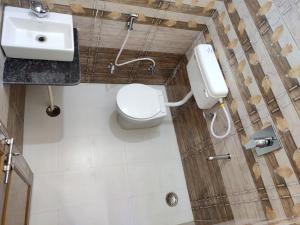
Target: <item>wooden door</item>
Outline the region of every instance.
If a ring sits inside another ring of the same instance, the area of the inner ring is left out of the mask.
[[[0,146],[0,167],[1,165],[0,176],[1,180],[0,181],[0,221],[1,225],[28,225],[29,223],[30,202],[32,189],[33,178],[33,174],[25,160],[25,158],[21,155],[13,156],[12,166],[7,185],[4,181],[5,174],[2,169],[6,162],[9,151],[9,147],[5,144],[1,143]],[[17,149],[13,148],[13,153],[18,153]]]

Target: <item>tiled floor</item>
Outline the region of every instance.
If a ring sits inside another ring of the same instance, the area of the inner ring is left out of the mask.
[[[74,87],[54,87],[55,98],[56,104],[62,107],[62,114],[56,118],[47,117],[45,111],[48,99],[46,87],[28,87],[26,101],[24,147],[24,154],[35,174],[31,218],[31,225],[148,225],[176,225],[192,221],[192,214],[175,134],[171,118],[167,117],[161,126],[149,129],[127,131],[120,128],[116,121],[115,104],[115,96],[121,85],[87,84],[82,84]],[[179,203],[177,207],[171,208],[166,205],[165,200],[166,192],[175,191],[179,196]]]

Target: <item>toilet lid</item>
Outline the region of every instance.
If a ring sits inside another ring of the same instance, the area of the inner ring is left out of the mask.
[[[125,86],[120,89],[117,95],[117,104],[119,108],[122,112],[130,117],[138,119],[145,119],[150,118],[156,115],[160,112],[160,103],[158,94],[156,90],[152,88],[142,84],[130,84]]]

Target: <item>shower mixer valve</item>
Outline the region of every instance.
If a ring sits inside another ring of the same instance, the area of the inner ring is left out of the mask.
[[[243,144],[246,150],[250,150],[255,149],[256,153],[258,156],[269,153],[276,150],[280,149],[282,145],[281,144],[280,139],[279,139],[275,128],[274,125],[270,125],[270,126],[258,131],[252,135],[249,139],[250,139],[247,143]]]
[[[243,146],[248,150],[248,149],[252,149],[256,147],[261,148],[267,147],[268,146],[272,146],[274,142],[274,140],[278,140],[274,137],[268,137],[264,138],[256,138],[251,140]]]

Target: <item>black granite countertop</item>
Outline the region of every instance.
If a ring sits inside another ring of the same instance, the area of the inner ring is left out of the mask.
[[[71,62],[54,61],[42,60],[21,59],[11,58],[7,58],[5,62],[3,77],[3,84],[14,84],[37,85],[66,86],[76,85],[80,83],[80,65],[79,52],[78,33],[77,29],[74,29],[74,60]]]

